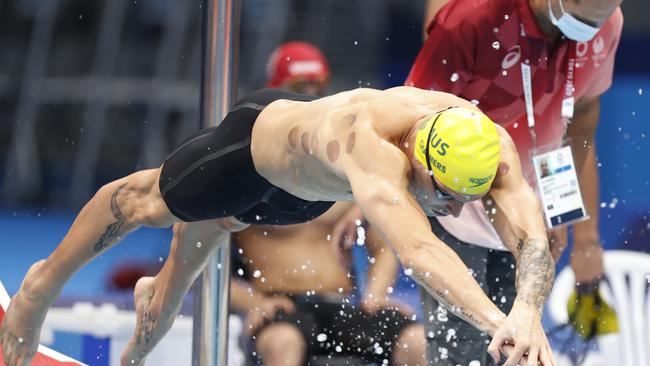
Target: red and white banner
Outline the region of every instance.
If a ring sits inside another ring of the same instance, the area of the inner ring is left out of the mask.
[[[86,365],[82,363],[42,345],[39,345],[37,353],[32,361],[31,366],[73,366]],[[6,310],[8,307],[11,299],[0,281],[0,324],[1,324]],[[0,366],[6,366],[3,360],[2,354],[0,351]]]

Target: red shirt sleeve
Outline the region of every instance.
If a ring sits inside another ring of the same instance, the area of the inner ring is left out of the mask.
[[[453,12],[453,6],[445,6],[436,16],[428,28],[428,36],[413,65],[404,85],[427,89],[447,92],[456,95],[460,95],[467,82],[472,79],[473,59],[473,51],[476,37],[472,37],[476,32],[465,24],[454,21],[447,15]]]
[[[615,56],[620,39],[623,25],[623,16],[619,7],[613,15],[606,26],[607,28],[602,31],[608,33],[602,35],[604,39],[606,39],[609,46],[606,58],[602,61],[598,72],[593,75],[597,77],[594,77],[585,93],[584,96],[591,97],[599,96],[609,89],[612,83]]]

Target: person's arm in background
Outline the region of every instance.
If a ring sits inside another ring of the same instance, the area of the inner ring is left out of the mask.
[[[572,141],[572,146],[580,187],[589,219],[574,225],[573,248],[570,261],[577,283],[589,283],[599,279],[604,273],[602,250],[598,224],[599,204],[599,176],[596,159],[595,133],[599,118],[600,104],[600,97],[582,97],[576,104],[574,117],[568,128],[568,135]]]
[[[388,244],[380,236],[379,232],[371,227],[367,227],[365,244],[370,260],[370,265],[368,266],[366,290],[363,295],[362,308],[369,313],[373,313],[383,308],[394,307],[411,314],[412,310],[401,303],[397,301],[392,300],[388,289],[394,285],[396,279],[399,266],[398,261]]]
[[[423,39],[426,39],[428,35],[428,29],[429,25],[437,13],[444,5],[451,0],[428,0],[425,7],[425,11],[423,25]]]
[[[232,312],[237,312],[245,316],[244,323],[244,330],[246,334],[251,335],[267,320],[272,320],[276,315],[278,310],[282,310],[287,313],[292,313],[295,309],[294,304],[288,297],[282,296],[268,296],[264,293],[256,289],[252,283],[246,280],[246,277],[235,277],[238,269],[246,271],[245,267],[239,256],[233,255],[231,259],[232,276],[230,280],[229,301],[229,310]],[[239,240],[238,235],[232,235],[233,247],[237,248],[237,240]]]
[[[230,285],[230,309],[246,315],[244,328],[245,334],[252,335],[265,321],[274,319],[278,310],[282,310],[287,313],[292,313],[295,309],[294,303],[287,297],[283,296],[268,296],[258,291],[248,282],[239,280],[231,280]]]
[[[554,365],[551,349],[545,336],[541,321],[544,304],[551,290],[555,274],[555,265],[550,252],[539,200],[524,178],[515,144],[504,129],[497,126],[501,140],[501,160],[497,175],[488,194],[483,199],[484,205],[491,218],[496,231],[505,245],[514,254],[516,261],[516,282],[517,294],[512,308],[506,319],[495,333],[487,351],[498,361],[499,349],[505,344],[512,343],[515,329],[529,333],[523,339],[537,340],[537,347],[529,353],[533,361],[538,358],[546,365]],[[515,343],[515,351],[506,364],[513,365],[526,350],[526,344]]]
[[[591,339],[595,336],[618,331],[618,323],[616,314],[612,307],[599,295],[599,284],[604,275],[604,265],[603,250],[600,238],[599,227],[599,176],[596,157],[595,133],[599,118],[600,104],[600,97],[582,97],[576,105],[575,116],[568,129],[568,135],[571,139],[580,188],[586,209],[590,216],[588,220],[573,225],[573,247],[570,259],[570,263],[575,275],[576,287],[575,291],[571,296],[568,303],[569,318],[575,329],[584,339]]]

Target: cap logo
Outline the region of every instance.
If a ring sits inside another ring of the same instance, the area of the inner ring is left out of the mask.
[[[491,180],[494,175],[489,175],[489,176],[481,178],[476,178],[470,177],[469,180],[470,183],[475,184],[472,186],[469,187],[472,188],[478,187],[485,184]]]
[[[296,75],[302,74],[321,73],[323,70],[323,65],[319,61],[309,60],[303,61],[295,61],[290,63],[288,67],[289,74]]]

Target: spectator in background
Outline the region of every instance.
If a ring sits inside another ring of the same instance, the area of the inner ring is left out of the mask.
[[[598,224],[598,176],[594,136],[599,116],[599,98],[611,85],[615,53],[620,38],[623,21],[619,0],[429,0],[427,4],[425,42],[409,74],[406,85],[452,93],[473,102],[494,121],[505,127],[515,141],[526,178],[531,186],[536,187],[531,151],[544,146],[561,147],[565,137],[571,138],[576,169],[589,219],[573,225],[573,248],[571,264],[576,276],[578,302],[587,297],[599,297],[598,286],[604,272]],[[477,201],[465,206],[459,221],[443,217],[430,220],[435,234],[453,248],[471,269],[490,297],[506,313],[517,304],[513,256],[504,247],[488,220],[481,202]],[[435,299],[425,295],[425,312],[439,311],[431,325],[434,336],[428,347],[429,359],[441,365],[467,364],[476,359],[486,366],[487,337],[439,307]],[[585,337],[616,329],[616,316],[606,304],[601,310],[591,312],[583,324],[575,324],[576,331]],[[567,231],[565,227],[549,232],[554,260],[558,260],[567,242]],[[458,347],[450,346],[458,341]]]
[[[321,96],[325,96],[330,80],[330,70],[327,60],[320,50],[307,42],[297,41],[286,43],[277,48],[271,55],[267,65],[268,87],[273,88],[279,88],[298,93]]]
[[[425,365],[425,348],[424,327],[412,320],[412,311],[389,297],[397,273],[398,265],[396,257],[375,231],[368,227],[365,243],[370,260],[367,287],[359,302],[353,298],[356,286],[349,256],[338,251],[338,246],[331,243],[341,237],[334,232],[342,217],[356,212],[352,203],[337,203],[332,209],[309,223],[285,226],[269,226],[255,225],[240,233],[234,234],[234,243],[243,253],[243,268],[232,268],[240,277],[231,281],[231,309],[245,313],[245,332],[252,338],[257,355],[265,365],[304,365],[314,356],[357,356],[365,361],[403,365]],[[289,42],[281,46],[271,55],[268,65],[269,86],[307,94],[323,96],[329,84],[329,67],[326,59],[317,48],[305,42]],[[241,276],[245,271],[248,275],[245,282]]]
[[[339,262],[338,249],[330,241],[334,226],[350,208],[351,203],[338,203],[325,214],[308,223],[288,226],[255,226],[234,235],[234,244],[242,250],[243,268],[232,268],[240,274],[231,283],[231,309],[245,313],[245,333],[252,338],[257,355],[265,365],[305,365],[315,356],[357,356],[365,362],[401,365],[425,365],[425,348],[424,327],[413,320],[411,310],[390,298],[390,290],[396,277],[398,266],[395,256],[376,231],[368,229],[365,243],[370,261],[366,291],[357,302],[353,296],[356,284],[348,261]],[[247,282],[241,275],[247,273]]]

